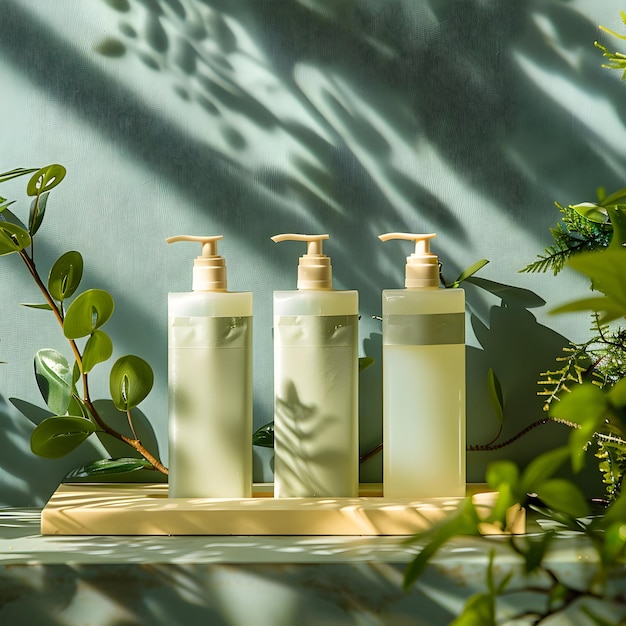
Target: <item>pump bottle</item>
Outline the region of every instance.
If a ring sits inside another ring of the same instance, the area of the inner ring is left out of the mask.
[[[168,373],[169,407],[169,498],[244,498],[252,496],[252,294],[248,292],[227,292],[225,259],[217,254],[217,242],[222,236],[199,237],[191,236],[177,236],[166,239],[167,243],[196,242],[202,244],[202,254],[194,260],[192,293],[170,293],[168,301]]]
[[[415,252],[407,257],[405,283],[405,289],[389,289],[382,292],[383,334],[383,496],[391,498],[464,497],[466,488],[465,441],[465,292],[459,288],[440,289],[438,257],[430,252],[430,241],[435,234],[389,233],[378,237],[384,242],[393,239],[415,241]]]
[[[275,497],[357,497],[358,492],[358,295],[356,291],[333,290],[330,258],[322,253],[322,243],[329,235],[306,235],[285,234],[272,237],[274,243],[289,240],[307,243],[307,253],[299,258],[297,291],[274,291],[274,373]]]

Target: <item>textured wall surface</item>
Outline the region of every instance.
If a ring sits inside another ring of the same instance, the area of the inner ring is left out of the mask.
[[[272,420],[271,292],[295,287],[296,244],[276,246],[268,237],[279,232],[328,232],[332,237],[325,250],[333,259],[335,287],[360,290],[360,354],[373,356],[377,363],[361,375],[361,449],[374,447],[381,437],[380,354],[380,290],[401,286],[408,244],[381,244],[375,236],[388,230],[437,231],[435,246],[448,279],[483,256],[492,262],[479,275],[498,284],[495,295],[471,285],[468,289],[468,443],[485,443],[498,429],[486,394],[486,371],[493,368],[503,384],[507,409],[505,437],[543,416],[535,382],[569,340],[584,337],[589,321],[583,316],[549,317],[549,307],[587,290],[580,277],[518,274],[550,241],[548,228],[559,219],[553,201],[565,204],[595,199],[595,188],[620,189],[625,162],[624,95],[618,75],[601,68],[602,58],[593,40],[610,41],[598,24],[620,30],[619,6],[596,0],[499,0],[248,0],[56,0],[3,0],[0,4],[0,171],[59,162],[69,168],[66,180],[53,192],[35,254],[42,274],[67,249],[81,250],[87,266],[83,285],[111,290],[117,309],[108,327],[119,355],[133,352],[150,361],[155,371],[155,389],[140,408],[150,422],[155,446],[167,462],[166,293],[190,290],[193,247],[168,247],[163,240],[173,234],[223,234],[231,289],[255,292],[255,426]],[[40,298],[16,255],[0,258],[0,379],[0,502],[14,504],[42,503],[68,470],[103,453],[90,443],[56,463],[33,457],[28,436],[39,416],[31,405],[43,406],[32,373],[32,356],[42,346],[68,352],[60,331],[46,313],[18,306]],[[486,460],[508,455],[523,463],[567,433],[548,424],[498,454],[469,453],[468,479],[480,481]],[[28,211],[23,178],[2,185],[0,195],[19,201],[11,208],[21,216]],[[92,397],[107,397],[107,365],[92,378]],[[362,466],[362,480],[380,480],[380,454]],[[257,453],[257,478],[268,478],[267,454]]]

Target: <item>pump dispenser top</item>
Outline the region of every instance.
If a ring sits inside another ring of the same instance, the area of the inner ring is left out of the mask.
[[[405,288],[438,288],[440,283],[439,274],[439,265],[438,256],[430,252],[430,241],[437,235],[434,233],[426,234],[404,233],[396,232],[379,235],[379,239],[384,242],[394,239],[415,241],[415,249],[414,253],[407,257],[405,273]]]
[[[180,235],[170,237],[165,240],[169,244],[182,241],[194,242],[198,242],[202,244],[202,250],[201,255],[195,258],[193,268],[192,291],[206,291],[227,292],[226,267],[224,257],[217,255],[217,241],[223,239],[223,235],[209,236],[200,236]]]
[[[301,241],[307,243],[307,253],[300,257],[298,267],[297,289],[301,290],[332,290],[332,269],[330,258],[322,253],[322,241],[330,238],[328,234],[315,235],[293,234],[280,234],[270,238],[276,243],[284,241]]]

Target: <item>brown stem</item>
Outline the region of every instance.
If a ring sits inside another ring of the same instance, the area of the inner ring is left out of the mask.
[[[507,440],[498,444],[493,443],[494,440],[486,444],[474,445],[468,445],[466,448],[467,451],[491,451],[500,449],[508,446],[535,428],[547,423],[552,422],[565,425],[571,428],[580,428],[580,425],[564,420],[553,418],[543,418],[534,422]],[[383,450],[383,443],[380,443],[359,457],[359,462],[362,463],[368,460]]]
[[[167,475],[169,470],[146,449],[137,437],[133,430],[133,438],[129,438],[111,427],[104,421],[92,403],[89,392],[87,373],[83,371],[81,354],[76,343],[73,339],[68,339],[80,370],[83,384],[83,401],[97,425],[105,432],[111,436],[131,446],[138,452],[157,470]],[[64,320],[62,313],[38,274],[34,260],[22,249],[19,253],[35,282],[43,294],[62,328]]]

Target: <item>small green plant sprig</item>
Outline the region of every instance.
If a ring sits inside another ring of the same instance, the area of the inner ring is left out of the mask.
[[[110,293],[101,289],[89,289],[77,294],[83,273],[83,258],[78,251],[69,251],[60,256],[51,267],[46,282],[41,276],[35,261],[35,239],[45,216],[50,192],[65,179],[66,170],[62,165],[54,164],[38,169],[19,168],[0,174],[0,182],[31,174],[25,193],[32,198],[27,225],[8,209],[14,202],[0,197],[0,255],[18,254],[46,301],[25,306],[52,312],[67,339],[73,355],[73,364],[54,349],[40,349],[34,357],[35,379],[51,414],[37,425],[31,436],[31,448],[34,453],[47,458],[57,458],[68,454],[93,434],[106,434],[130,446],[140,457],[100,460],[72,472],[73,477],[89,476],[149,469],[167,474],[168,470],[139,440],[133,424],[132,411],[151,391],[154,378],[152,369],[146,361],[135,355],[121,356],[111,367],[109,381],[111,398],[116,408],[127,416],[131,437],[109,426],[95,407],[89,392],[89,375],[95,367],[107,361],[113,354],[113,341],[102,328],[114,312],[114,302]],[[82,393],[77,389],[80,382]]]
[[[622,70],[622,80],[626,80],[626,55],[618,51],[612,52],[605,46],[596,41],[595,40],[594,45],[603,52],[603,56],[608,59],[607,63],[603,64],[603,67],[614,70]],[[599,29],[621,40],[626,40],[626,36],[620,34],[605,27],[600,24]],[[620,16],[623,23],[626,24],[626,12],[620,10]]]

